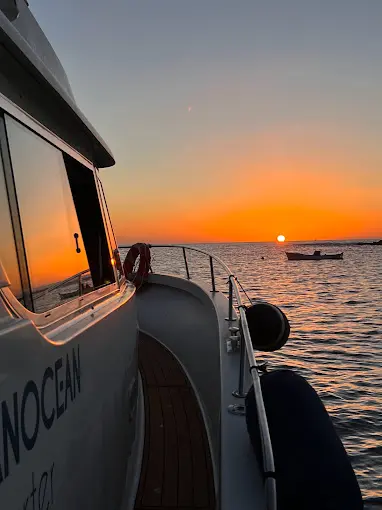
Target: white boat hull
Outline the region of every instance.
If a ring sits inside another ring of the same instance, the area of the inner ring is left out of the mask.
[[[68,323],[59,335],[70,334],[70,340],[56,344],[49,341],[28,321],[13,319],[6,330],[0,331],[0,415],[2,434],[0,450],[0,489],[2,509],[44,509],[53,508],[63,510],[120,508],[126,488],[126,477],[129,461],[136,465],[137,459],[131,456],[135,433],[137,393],[138,388],[136,343],[137,333],[135,299],[116,300],[101,320],[87,318],[88,325],[84,330],[84,322],[77,318],[76,325]]]

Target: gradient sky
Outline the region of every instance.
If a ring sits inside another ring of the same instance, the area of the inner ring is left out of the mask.
[[[121,242],[140,241],[268,241],[282,233],[289,239],[382,238],[382,2],[378,0],[67,0],[30,0],[30,6],[65,67],[78,104],[112,149],[118,165],[101,171],[116,234]]]

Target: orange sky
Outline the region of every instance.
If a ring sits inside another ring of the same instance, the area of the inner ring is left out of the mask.
[[[381,28],[382,2],[344,2],[291,0],[274,2],[242,0],[239,9],[233,0],[134,2],[99,2],[92,16],[86,16],[88,0],[81,1],[84,15],[73,16],[74,0],[53,5],[47,0],[39,0],[33,7],[66,69],[79,106],[110,146],[117,163],[115,167],[101,172],[116,234],[120,242],[149,241],[187,242],[210,241],[273,241],[279,233],[296,240],[343,238],[382,238],[382,103]],[[57,24],[58,17],[66,22]]]
[[[101,173],[107,190],[112,197],[109,201],[115,229],[120,242],[148,241],[161,242],[272,241],[280,232],[290,240],[301,240],[382,237],[382,157],[376,140],[365,140],[358,132],[330,130],[327,126],[310,125],[303,128],[290,126],[282,130],[236,140],[215,140],[185,152],[183,161],[172,163],[167,170],[161,168],[160,160],[157,175],[149,181],[136,183],[134,173],[126,177],[132,184],[129,192],[108,190],[108,178],[112,178],[113,168]],[[179,174],[173,168],[177,163],[184,170]]]
[[[73,16],[80,9],[74,0],[53,5],[48,0],[41,0],[32,6],[66,69],[79,106],[110,146],[117,163],[115,167],[101,172],[116,234],[120,242],[149,241],[196,242],[201,241],[273,241],[281,231],[289,239],[382,238],[382,129],[381,2],[345,2],[292,0],[275,2],[241,0],[239,9],[233,0],[134,2],[99,2],[92,16],[86,16],[88,0],[81,1],[83,15]]]

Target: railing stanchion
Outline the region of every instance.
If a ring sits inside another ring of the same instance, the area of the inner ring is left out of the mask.
[[[238,389],[232,392],[232,395],[237,398],[244,398],[246,397],[246,393],[244,391],[244,373],[245,351],[245,342],[242,331],[241,330],[240,347],[240,361],[239,370]]]
[[[233,286],[232,281],[233,275],[230,275],[229,278],[228,282],[229,284],[229,295],[228,300],[229,304],[228,317],[225,319],[230,322],[235,321],[237,320],[235,319],[237,318],[233,317]]]
[[[183,254],[185,265],[186,273],[188,281],[189,279],[190,281],[190,277],[188,263],[186,255],[186,250],[183,246],[182,251],[183,249]]]
[[[213,260],[211,256],[209,256],[210,265],[211,275],[212,288],[212,292],[216,292],[215,279],[214,273]]]

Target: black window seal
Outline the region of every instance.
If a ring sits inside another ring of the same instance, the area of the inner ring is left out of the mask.
[[[110,248],[112,253],[112,256],[115,260],[115,255],[114,250],[119,251],[118,245],[116,239],[107,204],[102,182],[98,174],[99,170],[94,166],[94,176],[98,193],[99,201],[103,218],[105,230],[108,240]],[[114,264],[114,269],[115,279],[119,287],[121,286],[121,277],[118,277],[117,269]],[[115,248],[114,249],[112,241],[113,239]]]
[[[15,245],[19,268],[24,304],[25,307],[34,313],[31,287],[24,238],[22,228],[19,208],[11,159],[8,138],[5,123],[4,112],[0,111],[0,155],[2,159],[5,182],[8,199]]]

